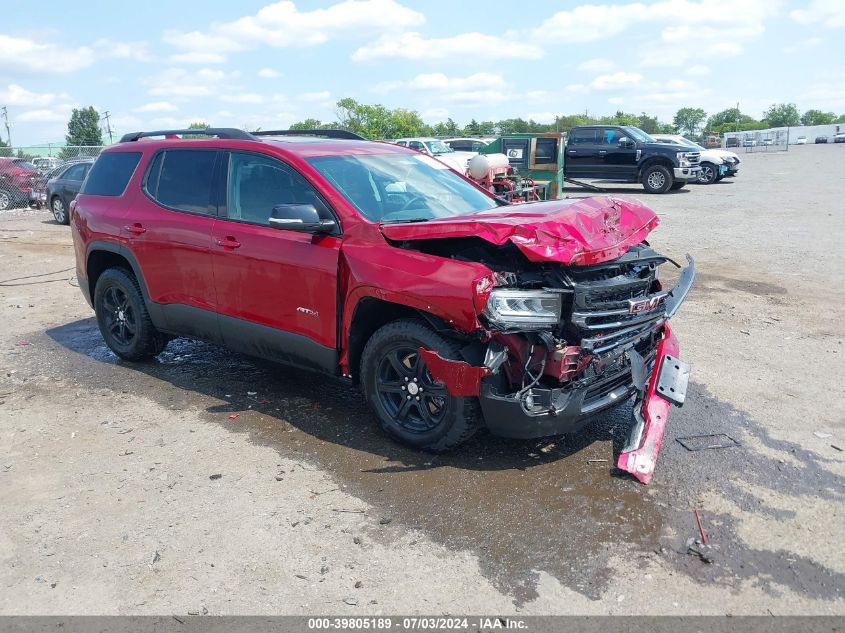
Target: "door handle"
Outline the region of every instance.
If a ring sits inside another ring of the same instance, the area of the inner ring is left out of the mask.
[[[216,244],[224,248],[235,249],[240,247],[241,243],[237,241],[234,237],[228,236],[224,238],[216,238],[215,241]]]
[[[600,155],[604,155],[608,152],[605,150],[599,150],[598,153]]]
[[[124,225],[124,229],[129,233],[135,236],[139,236],[147,231],[147,229],[143,227],[140,223],[136,223],[132,224]]]
[[[568,150],[568,153],[571,154],[576,154],[577,152],[577,150]]]

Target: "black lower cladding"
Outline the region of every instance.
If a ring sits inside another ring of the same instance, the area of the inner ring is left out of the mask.
[[[313,371],[335,375],[339,372],[337,349],[322,345],[303,335],[181,304],[156,304],[164,315],[167,327],[161,329],[169,334],[193,338],[224,345],[228,349],[249,355]]]
[[[537,387],[530,389],[534,407],[527,411],[522,399],[512,394],[502,394],[497,387],[498,378],[494,376],[483,379],[479,400],[486,425],[492,434],[510,438],[527,439],[579,432],[596,414],[626,402],[635,391],[629,367],[622,371],[582,386],[569,385],[561,388]]]

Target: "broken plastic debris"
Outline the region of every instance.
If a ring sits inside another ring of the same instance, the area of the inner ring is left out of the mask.
[[[820,439],[827,439],[833,436],[829,433],[828,433],[816,431],[812,433],[815,434],[813,435]]]
[[[739,446],[739,442],[725,433],[712,434],[677,438],[677,441],[689,451],[698,451]]]
[[[230,414],[228,417],[228,419],[233,420],[238,419],[240,414],[238,413],[233,413],[235,414]]]
[[[253,396],[257,395],[258,392],[252,391],[248,391],[247,394],[249,396]]]

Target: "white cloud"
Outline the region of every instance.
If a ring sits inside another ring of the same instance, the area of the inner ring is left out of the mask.
[[[32,123],[66,123],[69,119],[73,109],[77,104],[62,104],[49,108],[40,108],[23,112],[16,117],[17,121],[23,123],[27,122]]]
[[[253,104],[260,104],[265,102],[265,97],[256,93],[238,92],[227,94],[221,94],[219,98],[223,101],[232,103]]]
[[[155,60],[155,56],[149,51],[149,44],[143,41],[129,42],[117,41],[106,38],[102,38],[93,43],[98,50],[98,54],[113,58],[124,59],[129,59],[141,62],[151,62]]]
[[[165,97],[181,99],[216,96],[225,90],[231,90],[231,83],[238,73],[228,73],[224,71],[205,68],[189,72],[180,68],[169,68],[156,75],[148,78],[143,82],[149,86],[148,93],[153,96]]]
[[[170,112],[178,110],[177,106],[166,101],[158,101],[145,104],[134,109],[135,112]]]
[[[281,73],[278,71],[271,68],[262,68],[257,73],[259,77],[269,79],[281,77]]]
[[[804,25],[817,24],[829,28],[836,28],[845,26],[845,4],[840,0],[812,0],[805,9],[798,9],[790,12],[790,17],[797,22]]]
[[[601,75],[592,80],[589,85],[592,89],[599,90],[611,90],[635,86],[643,81],[643,76],[637,73],[625,72],[615,72],[617,73]]]
[[[784,47],[784,52],[789,54],[814,48],[822,44],[823,40],[818,37],[810,37],[808,38]]]
[[[592,72],[605,72],[613,69],[615,65],[613,61],[603,58],[594,58],[580,63],[577,70]]]
[[[686,74],[692,76],[704,76],[710,74],[711,71],[709,67],[702,65],[694,65],[687,70]]]
[[[283,0],[263,7],[255,15],[245,16],[230,22],[212,24],[208,32],[197,31],[186,33],[172,30],[164,33],[165,42],[183,50],[202,52],[230,52],[250,49],[260,45],[266,45],[274,47],[305,46],[321,44],[338,35],[353,34],[405,28],[422,24],[426,17],[421,13],[406,7],[393,0],[345,0],[324,9],[300,11],[292,1]]]
[[[439,122],[444,121],[449,118],[450,114],[448,109],[441,107],[427,109],[421,113],[421,118],[427,122]]]
[[[313,102],[328,101],[331,97],[330,91],[319,91],[317,92],[306,92],[298,95],[297,98],[302,101],[309,102]]]
[[[217,64],[226,62],[226,56],[222,54],[213,52],[199,52],[196,51],[171,55],[168,61],[178,64]]]
[[[351,57],[355,61],[368,61],[382,59],[440,60],[457,61],[464,59],[474,59],[481,50],[485,60],[508,59],[540,59],[544,54],[539,46],[525,42],[519,39],[496,36],[476,32],[464,33],[452,37],[438,38],[427,38],[415,32],[385,34],[375,41],[356,50]]]
[[[19,70],[40,73],[60,73],[73,72],[91,65],[95,59],[92,49],[87,47],[71,48],[65,48],[52,44],[42,44],[30,39],[14,37],[0,34],[0,49],[3,55],[3,65],[4,71]]]
[[[9,84],[5,90],[0,90],[0,104],[10,106],[45,106],[50,104],[56,99],[56,95],[52,93],[40,93],[32,92],[16,84]]]

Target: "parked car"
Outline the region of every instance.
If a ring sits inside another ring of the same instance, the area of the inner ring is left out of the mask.
[[[64,162],[60,159],[55,157],[34,157],[31,162],[41,173],[47,173],[60,166]]]
[[[743,146],[746,147],[753,147],[757,146],[757,142],[755,139],[751,138],[746,138],[743,142]]]
[[[452,138],[444,139],[443,142],[452,149],[456,151],[465,152],[476,154],[480,151],[497,137],[461,137],[459,138]]]
[[[833,140],[834,143],[845,143],[845,132],[839,132],[834,135]]]
[[[762,140],[762,146],[769,146],[773,145],[773,139],[769,138],[767,138]]]
[[[807,137],[805,136],[798,136],[795,142],[796,145],[803,145],[807,144]]]
[[[35,203],[33,196],[34,185],[39,175],[38,171],[32,163],[24,159],[18,158],[0,158],[0,211],[21,206],[28,206]]]
[[[669,260],[644,241],[659,222],[656,214],[639,202],[607,197],[547,201],[521,207],[509,205],[431,157],[395,145],[368,141],[342,130],[322,130],[325,139],[208,128],[201,139],[173,138],[190,130],[131,134],[101,152],[72,207],[71,222],[80,290],[94,309],[100,331],[111,351],[134,362],[160,355],[172,336],[188,336],[226,345],[231,349],[335,376],[360,386],[385,432],[414,447],[439,452],[456,447],[483,426],[502,436],[525,438],[577,432],[593,414],[636,397],[631,430],[617,465],[646,483],[651,479],[670,405],[683,403],[689,368],[678,358],[678,342],[668,323],[689,291],[696,271],[691,257],[673,288],[661,287],[657,269]]]
[[[740,161],[739,156],[733,152],[721,149],[707,149],[681,135],[656,134],[652,137],[659,142],[687,147],[700,152],[700,162],[701,170],[698,182],[702,184],[711,184],[718,181],[727,176],[735,176],[738,172]]]
[[[726,148],[735,147],[740,147],[740,139],[737,137],[727,137],[726,139],[725,146]]]
[[[688,183],[697,181],[701,172],[699,151],[673,144],[661,143],[637,127],[608,125],[574,126],[567,137],[564,170],[567,179],[588,178],[637,183],[641,183],[648,193],[663,193],[681,188]]]
[[[66,164],[57,169],[53,177],[48,180],[46,184],[45,199],[48,204],[57,223],[69,225],[69,211],[71,202],[75,199],[95,159],[84,159]]]
[[[418,137],[414,138],[404,138],[395,140],[395,144],[415,150],[435,157],[439,160],[462,174],[466,173],[468,162],[477,152],[456,151],[439,139],[431,137]]]
[[[815,137],[815,144],[827,144],[828,142],[828,137],[823,135],[822,135]]]

